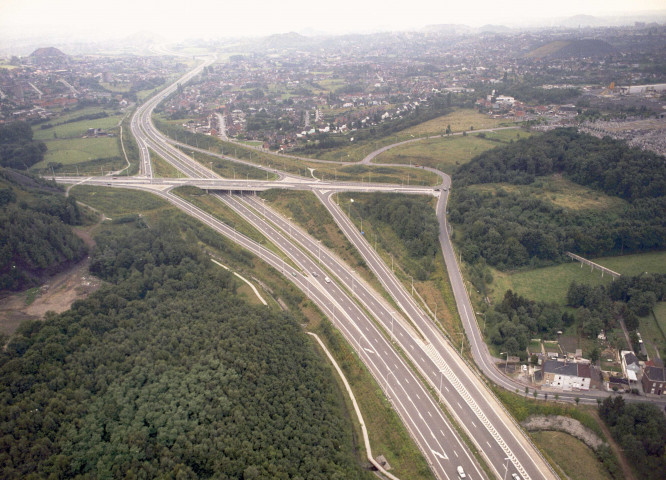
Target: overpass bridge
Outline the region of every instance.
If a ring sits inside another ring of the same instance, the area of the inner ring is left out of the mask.
[[[356,182],[330,182],[306,179],[302,177],[283,176],[280,180],[235,180],[219,178],[156,178],[136,176],[132,177],[116,176],[93,176],[89,177],[71,176],[52,177],[57,183],[77,185],[91,185],[121,187],[146,187],[157,190],[167,190],[181,186],[194,186],[206,191],[239,193],[258,192],[276,188],[294,190],[319,190],[326,191],[403,193],[410,194],[439,196],[441,187],[423,186],[407,186],[396,184],[372,184]]]

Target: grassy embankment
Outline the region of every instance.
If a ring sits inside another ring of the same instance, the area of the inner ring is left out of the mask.
[[[314,238],[321,241],[322,245],[336,253],[342,260],[359,274],[378,291],[383,293],[388,299],[388,295],[384,290],[359,253],[352,245],[335,223],[332,217],[326,209],[311,192],[303,191],[291,191],[269,190],[260,195],[273,205],[272,206],[286,217],[291,219]]]
[[[395,273],[407,290],[411,292],[412,278],[415,291],[419,294],[432,313],[436,313],[437,319],[442,328],[451,338],[455,345],[461,342],[462,329],[442,254],[438,244],[435,256],[431,259],[415,258],[411,257],[403,241],[396,234],[391,225],[368,218],[363,218],[362,225],[366,240],[376,249],[386,264],[393,267]],[[346,214],[351,215],[351,220],[361,229],[361,217],[358,210],[367,204],[372,194],[354,193],[346,193],[339,196],[340,204]],[[418,200],[423,202],[423,209],[431,209],[434,216],[435,199],[428,197],[418,197]],[[432,261],[427,267],[431,270],[424,277],[423,270],[423,261]],[[414,295],[419,303],[418,295]],[[354,202],[349,201],[353,198]]]
[[[268,172],[252,166],[235,162],[192,150],[184,147],[176,147],[205,167],[210,169],[212,167],[213,171],[224,178],[235,179],[250,179],[269,180],[277,178],[276,174]]]
[[[360,181],[376,183],[389,183],[419,185],[435,185],[439,183],[439,177],[426,171],[400,167],[381,167],[369,165],[341,165],[317,163],[250,148],[236,143],[226,142],[214,137],[199,134],[195,135],[181,128],[183,121],[166,121],[159,116],[155,116],[155,123],[157,128],[170,137],[197,147],[206,149],[216,153],[220,153],[260,165],[307,177],[313,177],[324,180],[353,181]]]
[[[374,455],[384,455],[393,468],[392,473],[401,478],[430,480],[434,478],[423,457],[375,381],[350,347],[339,334],[322,325],[323,316],[316,306],[274,269],[213,233],[211,237],[219,239],[203,246],[216,258],[254,283],[272,308],[287,308],[304,324],[306,329],[319,334],[325,342],[345,373],[364,417]],[[126,215],[141,214],[149,224],[156,221],[162,215],[178,214],[177,210],[166,202],[146,192],[85,186],[76,186],[72,190],[79,200],[103,212],[110,217],[121,217]],[[239,232],[261,241],[260,234],[213,197],[206,195],[199,197],[200,205],[233,225]],[[343,394],[341,382],[334,376],[340,386],[348,411],[354,422],[356,439],[361,457],[363,449],[360,429],[347,396]],[[244,292],[244,282],[238,281],[239,292],[253,302],[258,301],[249,288]],[[194,195],[185,195],[189,200]]]
[[[607,443],[614,441],[605,435],[602,426],[602,420],[597,416],[597,406],[564,404],[546,400],[537,400],[527,397],[528,392],[513,393],[497,388],[493,388],[495,393],[518,422],[522,422],[532,415],[541,416],[558,415],[572,418],[590,430]],[[598,452],[594,452],[588,447],[583,444],[581,449],[569,450],[568,457],[562,457],[562,448],[552,444],[553,432],[529,432],[528,434],[549,460],[568,475],[575,474],[574,478],[588,478],[577,475],[583,472],[598,475],[590,478],[612,478],[611,472],[619,472],[618,460],[609,449],[602,449]],[[567,433],[558,434],[566,445],[573,445],[582,443]],[[571,466],[587,463],[587,469],[576,472]],[[556,400],[557,395],[553,394],[552,399]]]
[[[428,139],[395,147],[375,157],[373,163],[405,164],[420,165],[435,168],[448,174],[452,174],[458,166],[469,162],[473,157],[498,146],[505,145],[514,140],[531,136],[531,132],[515,129],[497,131],[496,132],[474,133],[467,135],[446,136],[442,138]]]
[[[343,148],[323,152],[314,155],[318,158],[328,160],[351,162],[359,161],[372,152],[382,147],[417,137],[422,137],[445,134],[447,126],[451,125],[451,133],[470,131],[470,126],[475,129],[486,128],[492,128],[505,125],[511,125],[510,122],[494,119],[470,109],[457,109],[452,112],[415,126],[408,128],[385,137],[359,142],[352,142]]]

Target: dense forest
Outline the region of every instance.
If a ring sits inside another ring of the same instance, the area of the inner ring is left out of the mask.
[[[620,396],[606,398],[599,406],[599,415],[608,426],[613,436],[624,452],[625,456],[641,479],[652,480],[663,479],[666,468],[666,418],[656,405],[648,403],[628,403]]]
[[[316,353],[292,315],[248,304],[236,296],[232,274],[214,266],[194,243],[185,239],[180,223],[173,218],[150,228],[137,216],[101,230],[92,258],[92,270],[109,283],[85,300],[76,302],[68,312],[48,316],[44,322],[24,322],[0,356],[0,477],[25,478],[31,475],[53,478],[140,478],[301,479],[364,478],[353,445],[351,425],[328,367]]]
[[[46,145],[42,142],[33,140],[33,133],[30,125],[25,122],[16,122],[4,125],[0,125],[0,167],[9,167],[21,170],[25,170],[42,160],[47,149]]]
[[[616,196],[629,200],[664,197],[666,190],[666,171],[663,157],[651,152],[629,147],[625,142],[607,138],[601,139],[577,132],[575,128],[554,129],[542,135],[520,140],[510,145],[484,152],[467,164],[461,166],[455,176],[455,186],[485,183],[497,183],[528,184],[534,182],[535,177],[561,173],[576,183],[593,187],[609,195]]]
[[[503,300],[486,311],[484,315],[485,325],[489,341],[503,350],[525,359],[527,346],[531,338],[555,339],[557,332],[576,323],[581,335],[594,339],[602,329],[608,331],[617,326],[618,318],[623,318],[629,331],[638,328],[638,317],[647,315],[657,302],[666,299],[666,274],[645,274],[635,277],[621,277],[608,286],[593,286],[571,282],[567,296],[567,305],[576,309],[572,314],[558,305],[536,302],[516,294],[510,290],[505,293]],[[598,359],[599,351],[588,352],[593,362]],[[632,333],[636,352],[638,338]]]
[[[433,209],[429,204],[429,199],[413,196],[397,194],[376,193],[363,196],[363,201],[354,202],[354,208],[363,218],[367,218],[389,227],[405,245],[408,255],[416,264],[416,277],[422,280],[426,279],[434,268],[433,260],[439,248],[438,236],[439,232],[439,225]]]
[[[450,220],[460,226],[461,238],[457,238],[465,260],[472,263],[483,257],[488,264],[503,269],[551,263],[562,259],[565,250],[587,255],[619,254],[665,248],[666,237],[666,172],[664,157],[627,147],[624,143],[608,139],[601,140],[578,133],[573,129],[558,129],[553,131],[485,152],[461,167],[454,177],[454,189],[450,204]],[[493,191],[478,191],[468,186],[483,183],[535,184],[539,176],[560,174],[575,182],[627,200],[629,205],[622,211],[573,211],[520,192],[510,192],[499,186]]]
[[[54,273],[69,263],[80,260],[88,252],[83,241],[74,234],[70,226],[82,224],[82,214],[73,197],[65,197],[61,189],[51,183],[30,175],[9,169],[0,168],[0,290],[19,290],[36,284],[46,275]]]

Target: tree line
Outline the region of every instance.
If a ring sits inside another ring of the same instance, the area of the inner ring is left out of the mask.
[[[616,196],[631,201],[646,198],[663,198],[666,191],[666,171],[663,157],[651,152],[629,147],[625,142],[606,137],[602,139],[580,133],[574,128],[559,128],[541,135],[523,139],[501,148],[489,150],[477,156],[470,162],[460,167],[454,177],[456,186],[490,183],[532,184],[536,177],[560,173],[576,183],[594,188],[612,196]]]
[[[605,398],[598,408],[599,415],[608,426],[613,437],[618,443],[624,452],[626,458],[636,473],[638,478],[649,480],[662,479],[666,468],[666,420],[662,412],[656,405],[649,403],[628,403],[620,396]]]
[[[558,129],[539,136],[533,137],[482,153],[454,174],[454,188],[450,204],[450,220],[458,225],[460,234],[457,239],[464,259],[472,264],[483,257],[487,263],[500,269],[507,269],[528,265],[537,266],[563,260],[565,250],[586,255],[624,254],[664,248],[666,240],[666,171],[663,158],[651,153],[629,148],[624,143],[608,139],[601,140],[577,133],[574,129]],[[470,188],[473,184],[498,183],[536,185],[540,176],[561,174],[578,183],[625,199],[630,203],[620,211],[571,211],[525,193],[508,191],[499,185],[492,191]]]
[[[81,239],[73,233],[71,226],[82,224],[83,216],[73,197],[65,197],[60,189],[53,184],[33,176],[0,167],[0,290],[18,290],[38,284],[44,276],[55,273],[64,267],[83,258],[87,252],[87,248]]]
[[[363,218],[367,218],[388,226],[403,242],[410,260],[414,265],[415,277],[425,281],[434,270],[434,264],[433,260],[439,249],[438,237],[439,233],[439,224],[428,199],[415,196],[396,194],[372,194],[356,196],[360,201],[354,203],[354,208]]]
[[[33,165],[43,160],[47,148],[44,142],[33,140],[33,133],[29,124],[25,122],[14,122],[4,125],[0,125],[0,167],[8,167],[22,170],[26,170]]]
[[[316,353],[291,314],[248,304],[236,296],[233,275],[213,265],[173,218],[148,228],[140,218],[136,218],[103,227],[92,255],[92,270],[108,283],[85,300],[75,302],[69,312],[48,315],[44,322],[24,322],[0,354],[0,474],[3,478],[48,477],[122,478],[319,479],[367,478],[356,457],[350,422],[328,367]]]

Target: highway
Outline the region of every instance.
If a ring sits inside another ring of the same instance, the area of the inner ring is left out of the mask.
[[[228,202],[256,228],[287,254],[300,270],[293,269],[284,260],[215,220],[167,191],[179,182],[164,182],[151,179],[105,178],[87,179],[87,181],[136,188],[149,188],[243,246],[283,273],[313,300],[340,330],[376,379],[400,416],[438,478],[456,478],[455,469],[460,465],[470,474],[470,478],[486,478],[451,425],[436,401],[394,348],[376,324],[336,281],[326,282],[325,278],[332,273],[325,270],[307,254],[273,228],[272,223],[258,217],[252,209],[235,204],[234,197],[218,196]],[[194,178],[202,187],[217,182],[232,191],[246,186],[255,189],[291,186],[309,189],[322,183],[314,179],[288,178],[284,175],[279,182],[237,181],[232,183],[219,178],[210,170],[201,168],[179,150],[160,144],[145,112],[153,109],[156,103],[150,102],[139,111],[132,120],[148,145],[180,170]],[[347,187],[366,191],[369,185],[350,183]],[[432,194],[434,189],[425,189]],[[337,184],[336,188],[346,188]],[[400,186],[390,186],[391,190]],[[407,332],[410,337],[415,332]]]
[[[517,473],[522,478],[557,478],[539,454],[474,373],[464,362],[348,219],[330,200],[335,191],[392,191],[439,196],[438,205],[445,205],[448,192],[430,187],[403,187],[395,185],[326,182],[283,175],[276,182],[223,180],[168,143],[151,122],[150,113],[179,83],[187,81],[213,60],[209,59],[140,107],[132,119],[132,130],[140,147],[143,178],[103,177],[84,179],[86,183],[124,186],[151,190],[246,248],[283,273],[312,299],[343,333],[389,397],[438,478],[455,478],[455,467],[461,464],[473,479],[485,477],[426,388],[406,364],[393,346],[395,342],[436,392],[485,457],[498,478],[508,473]],[[409,321],[389,306],[381,296],[367,285],[330,252],[313,239],[252,197],[217,195],[275,243],[301,270],[293,269],[281,258],[167,191],[177,184],[194,184],[203,188],[231,191],[255,191],[267,188],[293,188],[313,190],[325,204],[346,235],[359,250],[377,277],[397,303]],[[153,179],[148,148],[153,150],[191,179]],[[59,181],[74,181],[63,176]],[[334,279],[325,283],[326,275]]]

